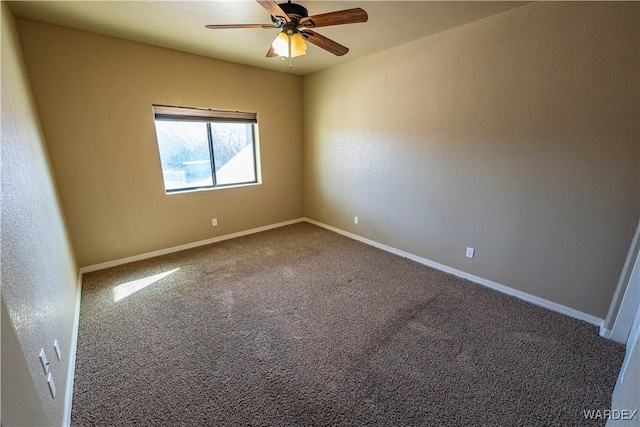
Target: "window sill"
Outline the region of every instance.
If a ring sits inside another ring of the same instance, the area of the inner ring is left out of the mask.
[[[212,187],[205,187],[195,188],[180,190],[165,191],[165,195],[173,195],[189,193],[213,191],[229,189],[240,188],[254,186],[262,185],[262,182],[252,182],[254,183],[236,184],[224,185]]]

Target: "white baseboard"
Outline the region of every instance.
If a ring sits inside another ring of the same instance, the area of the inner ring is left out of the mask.
[[[70,426],[77,344],[82,283],[83,274],[180,251],[269,230],[301,222],[307,222],[329,230],[385,251],[395,254],[436,269],[468,280],[551,310],[586,322],[600,327],[600,335],[608,339],[611,335],[611,331],[604,328],[603,320],[594,316],[579,311],[509,287],[421,257],[325,224],[308,218],[304,217],[278,223],[213,238],[146,253],[134,256],[80,268],[79,272],[72,338],[69,356],[69,362],[64,407],[63,426]]]
[[[604,328],[603,319],[588,314],[560,304],[547,300],[471,274],[404,251],[322,223],[306,217],[295,219],[239,232],[225,235],[164,249],[107,262],[84,267],[79,270],[81,274],[100,270],[124,264],[138,261],[231,239],[285,226],[305,221],[385,251],[410,259],[414,261],[487,287],[559,313],[575,318],[600,327],[600,335],[608,339],[612,332]],[[79,308],[79,294],[78,296],[78,310]]]
[[[79,321],[82,279],[84,273],[92,272],[120,265],[138,261],[214,243],[260,232],[293,224],[303,222],[303,217],[291,220],[239,232],[168,248],[125,258],[79,268],[79,272],[72,338],[69,355],[69,362],[63,416],[63,426],[66,427],[70,426],[73,394],[73,384],[74,380],[78,332],[79,328]]]
[[[409,259],[447,273],[457,276],[498,291],[518,298],[531,303],[585,322],[601,327],[604,320],[599,318],[542,298],[503,285],[430,260],[354,234],[325,224],[308,218],[304,218],[305,221],[377,248]]]
[[[605,324],[604,320],[600,326],[600,328],[599,335],[604,338],[607,339],[611,339],[613,331],[609,329],[608,329],[603,325]]]
[[[80,272],[85,273],[97,271],[121,265],[164,255],[189,249],[214,243],[235,238],[265,231],[305,221],[304,217],[295,219],[242,231],[212,238],[172,247],[120,259],[92,265],[80,268]]]
[[[68,371],[66,384],[62,426],[66,427],[70,426],[71,420],[71,414],[73,394],[73,388],[74,382],[77,344],[79,325],[80,306],[82,285],[82,272],[79,272],[78,277],[73,320],[73,327],[68,357]]]

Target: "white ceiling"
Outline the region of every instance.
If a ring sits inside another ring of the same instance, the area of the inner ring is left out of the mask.
[[[303,75],[318,71],[360,57],[365,56],[520,6],[524,2],[502,1],[295,1],[307,8],[311,15],[358,7],[365,9],[370,17],[367,23],[318,28],[317,32],[350,48],[349,53],[339,58],[311,44],[305,56],[294,58],[292,70],[280,58],[266,58],[265,54],[276,34],[278,29],[237,29],[211,30],[203,28],[206,24],[271,23],[270,17],[267,11],[254,0],[219,1],[9,1],[9,6],[16,17],[53,24],[178,50],[252,66]]]

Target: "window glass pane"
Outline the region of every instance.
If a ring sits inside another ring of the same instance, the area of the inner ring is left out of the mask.
[[[211,123],[211,127],[216,173],[216,180],[218,185],[233,184],[252,182],[256,182],[253,134],[253,127],[251,124],[233,123]]]
[[[165,189],[171,190],[207,186],[213,185],[210,156],[206,123],[198,122],[163,121],[157,120],[155,123],[162,166]]]

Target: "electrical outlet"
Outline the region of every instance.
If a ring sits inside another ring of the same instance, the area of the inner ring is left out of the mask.
[[[40,361],[44,370],[44,373],[47,374],[49,373],[49,363],[47,359],[46,355],[43,348],[42,348],[39,354]]]
[[[49,373],[47,377],[47,381],[50,391],[52,398],[56,399],[55,398],[56,392],[56,387],[51,373]]]
[[[59,360],[57,361],[61,361],[62,356],[61,354],[61,350],[57,339],[54,340],[54,345],[53,345],[57,359]]]
[[[466,257],[470,258],[474,258],[475,249],[470,247],[467,247],[466,252]]]
[[[218,225],[218,221],[217,218],[213,218],[211,222],[212,222],[212,226],[214,226],[214,227]]]
[[[359,218],[358,216],[354,216],[354,224],[359,224]]]

